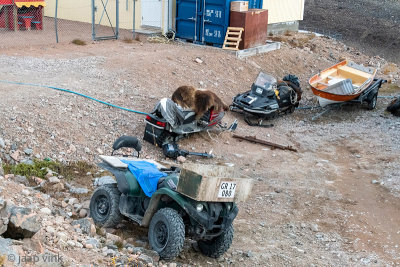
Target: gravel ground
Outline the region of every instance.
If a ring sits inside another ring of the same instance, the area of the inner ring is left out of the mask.
[[[400,63],[400,1],[396,0],[359,0],[351,1],[341,0],[337,1],[327,0],[310,0],[305,2],[305,8],[304,19],[300,25],[341,34],[345,42],[352,46],[357,47],[370,56],[379,55],[390,59],[398,64]]]
[[[299,110],[292,114],[280,117],[273,121],[274,127],[269,129],[246,126],[239,114],[228,113],[224,119],[226,123],[239,119],[238,135],[252,135],[273,142],[296,147],[299,153],[277,150],[233,139],[229,133],[196,134],[181,142],[181,148],[199,151],[214,151],[216,158],[211,161],[192,157],[187,160],[208,163],[233,163],[240,176],[253,178],[255,183],[252,195],[247,202],[239,204],[240,212],[234,223],[235,235],[233,246],[224,256],[216,260],[204,257],[187,244],[182,255],[176,260],[179,264],[201,266],[256,266],[371,266],[400,265],[399,213],[400,169],[399,159],[400,143],[399,133],[400,119],[384,111],[390,99],[379,98],[377,109],[369,111],[357,105],[349,105],[330,112],[315,121],[310,120],[321,109]],[[0,59],[0,80],[27,82],[66,88],[126,107],[148,112],[160,98],[168,96],[180,85],[188,84],[213,90],[229,104],[233,96],[248,89],[259,71],[263,70],[280,78],[289,72],[298,75],[305,93],[300,105],[315,106],[317,101],[307,86],[307,78],[345,57],[379,69],[378,76],[392,81],[381,90],[381,95],[399,95],[400,70],[397,65],[391,64],[383,58],[366,56],[356,49],[327,38],[299,34],[291,36],[278,36],[283,43],[281,50],[243,60],[236,59],[233,54],[213,48],[196,46],[179,43],[165,44],[134,42],[130,44],[119,41],[96,43],[81,47],[65,44],[52,47],[32,47],[29,52],[12,48],[3,50]],[[5,148],[0,148],[3,160],[12,162],[25,160],[24,149],[31,148],[35,157],[56,159],[62,161],[86,160],[97,163],[97,154],[110,154],[112,142],[119,136],[125,134],[142,137],[144,129],[143,116],[116,109],[73,95],[45,88],[0,83],[0,137],[4,140]],[[145,229],[127,225],[123,234],[143,243],[147,242]],[[143,155],[165,161],[160,150],[144,142]],[[195,58],[200,58],[204,63],[196,63]],[[81,262],[85,262],[84,257],[79,257]]]

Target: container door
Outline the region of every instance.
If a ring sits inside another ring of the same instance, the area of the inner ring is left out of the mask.
[[[225,38],[226,31],[229,21],[229,0],[203,0],[203,15],[201,29],[202,38],[201,41],[205,43],[215,44],[222,45]]]
[[[161,28],[162,16],[162,1],[160,0],[142,0],[141,3],[142,21],[142,25],[145,26],[149,26],[154,27]]]
[[[247,8],[252,9],[262,9],[263,1],[264,0],[249,0],[249,7]]]
[[[199,31],[198,22],[199,20],[198,13],[200,6],[199,4],[202,0],[177,0],[176,9],[177,7],[176,14],[176,35],[177,37],[195,41],[198,41],[199,37]]]

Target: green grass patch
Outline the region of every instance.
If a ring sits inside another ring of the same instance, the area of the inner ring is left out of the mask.
[[[3,164],[3,167],[5,174],[12,174],[24,176],[28,178],[35,176],[36,177],[44,178],[49,170],[56,172],[58,176],[62,176],[67,179],[72,179],[85,176],[89,172],[93,173],[97,170],[96,166],[83,161],[72,162],[65,164],[55,161],[39,160],[35,159],[32,165],[23,163],[18,164],[14,165],[10,164]]]

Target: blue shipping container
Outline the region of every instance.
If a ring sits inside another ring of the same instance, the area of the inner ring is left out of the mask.
[[[191,40],[197,43],[218,45],[216,46],[222,46],[224,41],[227,28],[229,25],[229,18],[230,4],[232,0],[177,0],[176,13],[176,37]],[[262,8],[262,0],[251,0],[249,3],[249,8]]]

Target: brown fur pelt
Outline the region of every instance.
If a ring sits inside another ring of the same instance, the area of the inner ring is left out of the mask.
[[[201,90],[197,89],[192,86],[181,86],[176,89],[171,98],[177,104],[184,108],[189,108],[193,110],[196,114],[196,119],[200,119],[207,110],[212,109],[219,112],[223,110],[226,111],[230,108],[213,92],[208,90]]]

